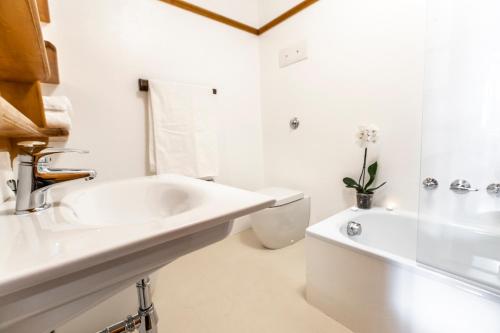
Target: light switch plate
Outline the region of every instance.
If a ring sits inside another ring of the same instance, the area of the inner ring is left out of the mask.
[[[291,46],[280,50],[279,55],[279,65],[281,68],[289,66],[296,63],[308,59],[307,46],[306,42],[301,42]]]

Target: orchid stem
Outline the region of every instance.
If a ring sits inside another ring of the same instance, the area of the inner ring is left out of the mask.
[[[367,154],[367,148],[365,148],[364,154],[364,158],[362,170],[358,183],[360,184],[362,189],[364,189],[365,183],[366,166]]]

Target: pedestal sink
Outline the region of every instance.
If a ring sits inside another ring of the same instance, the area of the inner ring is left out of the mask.
[[[173,175],[165,175],[97,184],[81,189],[77,187],[46,211],[28,215],[13,215],[13,201],[0,205],[0,332],[19,333],[31,332],[46,333],[179,257],[224,238],[230,231],[233,219],[272,206],[273,199],[259,194],[199,180]]]

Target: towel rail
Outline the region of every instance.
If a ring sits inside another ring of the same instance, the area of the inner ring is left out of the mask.
[[[145,79],[139,79],[138,82],[139,90],[142,91],[146,92],[149,91],[149,81]],[[217,89],[213,88],[212,91],[212,92],[215,96],[217,93]]]

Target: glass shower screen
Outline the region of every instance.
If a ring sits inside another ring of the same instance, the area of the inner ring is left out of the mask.
[[[428,4],[428,12],[424,107],[422,129],[421,173],[423,181],[420,192],[417,258],[419,262],[481,285],[500,294],[500,38],[500,0],[430,0]]]

